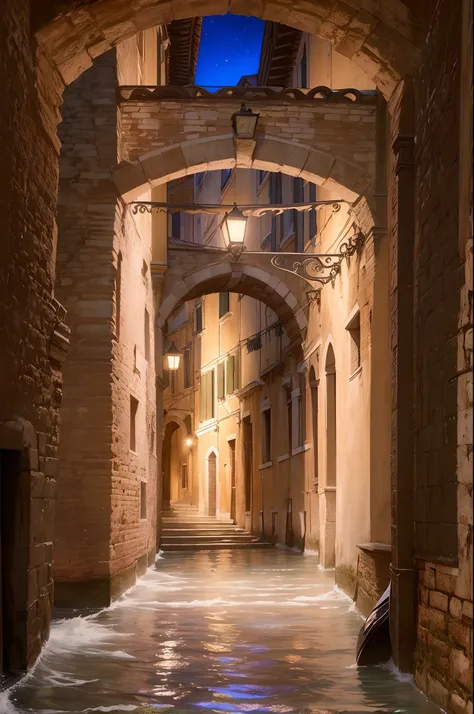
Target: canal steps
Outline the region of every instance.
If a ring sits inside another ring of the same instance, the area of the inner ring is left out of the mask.
[[[272,544],[264,542],[235,525],[232,520],[218,520],[214,517],[201,515],[196,507],[184,504],[173,504],[169,511],[164,511],[162,515],[162,530],[160,547],[162,551],[172,552],[187,551],[267,548],[272,547]]]

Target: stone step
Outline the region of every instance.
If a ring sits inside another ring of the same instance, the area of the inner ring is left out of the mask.
[[[245,533],[241,534],[234,534],[227,536],[205,535],[201,534],[193,536],[186,535],[161,537],[161,543],[176,543],[193,542],[197,541],[202,542],[215,542],[228,543],[233,542],[237,543],[242,542],[256,542],[258,539],[251,536],[248,534]]]
[[[236,543],[208,542],[204,542],[196,540],[198,541],[175,544],[161,544],[160,547],[162,551],[170,552],[209,550],[229,550],[270,548],[274,547],[273,544],[260,541]]]
[[[199,526],[199,528],[190,528],[186,526],[176,528],[167,526],[166,528],[162,528],[161,532],[164,534],[167,533],[170,535],[184,535],[196,533],[196,534],[203,533],[212,533],[215,535],[220,535],[218,534],[226,535],[230,533],[245,533],[244,528],[237,528],[234,526]]]

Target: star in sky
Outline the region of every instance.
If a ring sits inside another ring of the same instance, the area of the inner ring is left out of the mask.
[[[196,84],[205,87],[232,85],[237,85],[242,76],[257,73],[258,69],[263,34],[264,22],[257,18],[238,16],[228,13],[227,15],[204,17],[197,65]]]

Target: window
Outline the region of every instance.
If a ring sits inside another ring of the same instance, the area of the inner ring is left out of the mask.
[[[292,424],[291,449],[297,449],[304,446],[305,438],[305,378],[302,373],[299,377],[299,388],[293,391],[291,395],[292,409]]]
[[[122,265],[123,259],[121,253],[118,254],[117,263],[116,277],[115,292],[116,308],[115,313],[115,333],[117,338],[121,337],[120,336],[121,310],[122,284]]]
[[[235,355],[230,355],[223,361],[217,365],[217,398],[222,399],[231,394],[237,389],[239,388],[239,379],[240,375],[239,370],[239,356],[237,352]]]
[[[299,78],[298,76],[299,83],[300,88],[308,88],[308,72],[307,51],[307,47],[306,42],[303,47],[303,51],[299,65]]]
[[[181,212],[176,212],[171,215],[171,238],[179,240],[181,237]]]
[[[195,174],[195,188],[197,192],[200,189],[202,185],[207,172],[203,171],[205,172],[199,172]]]
[[[137,449],[137,415],[139,403],[133,396],[130,396],[130,450],[136,453]]]
[[[267,175],[268,172],[264,170],[258,170],[257,173],[257,186],[260,187],[265,179]]]
[[[203,328],[203,307],[202,303],[201,303],[196,306],[195,311],[195,327],[196,333],[198,333],[202,332]]]
[[[223,190],[229,180],[231,173],[231,169],[222,169],[221,172],[221,191]]]
[[[144,348],[145,358],[147,362],[150,360],[150,319],[149,314],[147,309],[145,307],[144,316]]]
[[[136,34],[137,39],[138,61],[138,66],[137,64],[138,71],[138,75],[140,83],[143,81],[143,77],[145,66],[145,35],[144,31],[141,31]]]
[[[316,209],[311,209],[309,213],[309,239],[310,241],[314,239],[317,233],[317,214]],[[317,200],[316,185],[314,184],[309,184],[309,202],[314,202]]]
[[[184,357],[183,361],[184,365],[184,389],[191,387],[191,353],[189,348],[184,351]]]
[[[146,482],[141,481],[140,484],[140,519],[146,519],[147,515],[146,500],[146,490],[147,492],[146,486],[147,486]]]
[[[293,213],[293,220],[295,235],[295,248],[296,252],[302,252],[304,249],[304,213],[295,211]],[[295,204],[304,202],[304,184],[302,179],[298,178],[293,178],[293,200]]]
[[[361,335],[360,332],[360,312],[358,312],[351,320],[347,326],[350,338],[350,373],[351,375],[359,369],[361,365],[360,344]]]
[[[287,431],[288,451],[291,455],[293,441],[292,438],[292,410],[293,408],[291,394],[291,389],[285,389],[284,394],[284,398],[286,409]]]
[[[214,382],[214,369],[213,369],[201,375],[200,388],[200,421],[203,422],[214,418],[215,414],[214,399],[215,399]]]
[[[230,297],[229,292],[220,292],[219,295],[219,318],[224,317],[229,312],[230,308]]]
[[[181,487],[184,491],[188,489],[188,468],[187,464],[182,464],[181,469]]]
[[[271,459],[271,410],[268,406],[262,413],[262,463],[268,463]]]
[[[178,390],[178,370],[169,370],[169,380],[170,384],[171,394],[176,394]]]
[[[194,218],[194,242],[201,243],[202,237],[202,219],[201,215],[196,215],[192,218]]]

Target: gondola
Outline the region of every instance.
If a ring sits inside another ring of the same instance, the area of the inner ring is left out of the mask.
[[[390,584],[377,603],[359,632],[356,654],[356,661],[358,666],[372,666],[386,663],[390,659],[392,652],[391,647],[389,623],[390,589]]]

